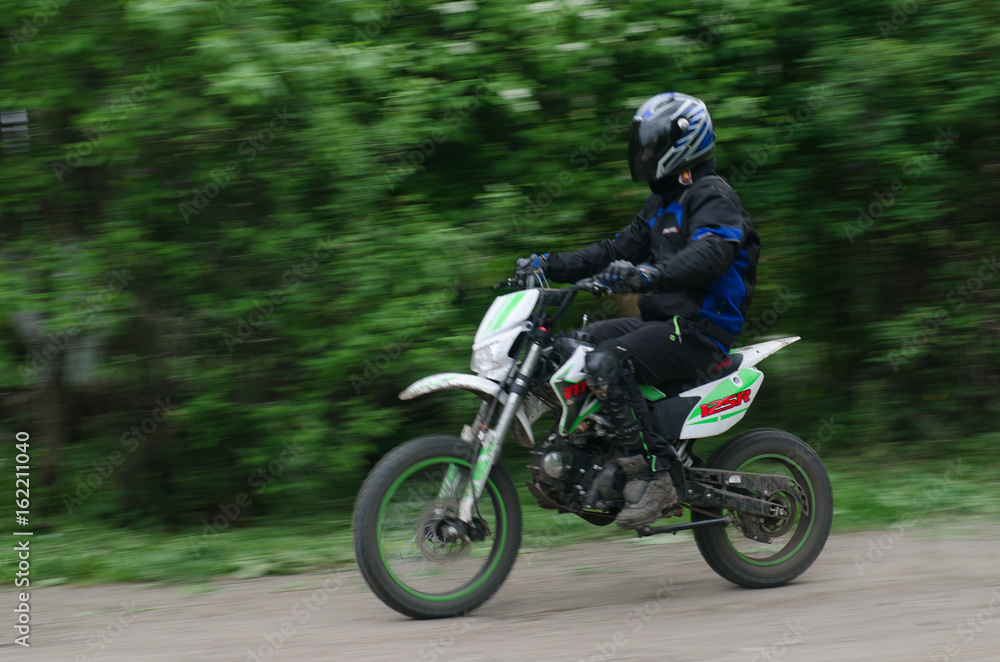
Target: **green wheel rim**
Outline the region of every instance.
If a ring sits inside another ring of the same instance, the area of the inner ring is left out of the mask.
[[[492,575],[498,566],[507,539],[508,520],[505,503],[492,479],[488,479],[486,488],[497,500],[497,518],[500,536],[490,555],[487,566],[481,571],[464,587],[453,593],[441,594],[431,594],[418,591],[399,579],[388,562],[382,542],[382,525],[388,503],[401,485],[416,472],[428,466],[441,463],[456,465],[468,468],[471,474],[472,467],[470,462],[458,458],[441,456],[424,460],[406,469],[392,484],[381,502],[376,523],[376,541],[383,566],[395,583],[410,594],[421,599],[440,602],[459,599],[468,595],[480,588]]]
[[[748,465],[759,460],[772,459],[793,466],[808,489],[810,510],[811,514],[807,518],[808,523],[805,532],[794,549],[779,558],[763,560],[751,558],[736,549],[729,535],[724,533],[726,541],[732,551],[743,560],[754,565],[763,566],[773,566],[786,561],[794,556],[802,547],[809,538],[815,521],[815,494],[812,483],[809,477],[800,465],[785,456],[776,454],[761,454],[747,460],[738,467],[736,471],[743,471]],[[800,510],[800,521],[803,516]],[[794,480],[800,480],[797,475]]]

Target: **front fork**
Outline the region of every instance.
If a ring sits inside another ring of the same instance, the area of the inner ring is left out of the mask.
[[[516,414],[527,392],[529,383],[541,354],[541,346],[537,341],[531,344],[511,387],[495,428],[480,429],[477,433],[481,449],[475,461],[471,479],[460,500],[458,518],[465,523],[471,523],[474,505],[481,495],[489,475]],[[440,496],[444,496],[454,490],[458,477],[458,467],[452,464],[448,470],[441,488]]]

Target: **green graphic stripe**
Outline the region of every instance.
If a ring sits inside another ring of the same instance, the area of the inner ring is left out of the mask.
[[[516,307],[527,293],[524,291],[508,295],[511,298],[506,302],[494,318],[486,332],[487,334],[492,333],[502,326],[503,323],[512,310]]]
[[[645,398],[651,401],[656,401],[667,397],[664,393],[652,386],[644,384],[639,386],[641,392]]]
[[[748,409],[748,407],[744,407],[743,409],[727,413],[720,416],[714,416],[708,419],[685,423],[688,425],[698,425],[708,423],[715,423],[732,417],[737,415],[744,414]]]
[[[499,503],[498,516],[498,524],[501,534],[497,549],[490,564],[477,579],[457,592],[443,595],[433,595],[418,591],[407,585],[395,575],[386,558],[382,540],[381,526],[384,519],[387,504],[403,482],[422,468],[435,464],[444,463],[472,468],[470,462],[450,457],[436,457],[424,460],[410,467],[393,482],[382,501],[377,518],[376,527],[377,544],[382,564],[390,576],[399,586],[412,595],[421,599],[439,602],[459,599],[473,592],[483,585],[493,573],[499,564],[506,541],[508,526],[506,507],[498,490],[492,480],[487,481]]]
[[[585,418],[595,413],[600,409],[600,403],[595,399],[589,404],[577,418],[569,429],[561,429],[560,432],[564,436],[574,431]]]

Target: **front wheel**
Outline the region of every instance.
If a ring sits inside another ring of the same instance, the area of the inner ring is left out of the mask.
[[[468,537],[455,537],[458,503],[472,475],[473,447],[455,436],[432,436],[415,439],[396,448],[376,464],[362,486],[355,507],[353,526],[356,557],[360,572],[371,589],[386,605],[412,618],[439,618],[463,615],[485,603],[498,590],[514,564],[521,539],[521,512],[516,490],[508,473],[499,463],[493,467],[483,493],[475,507]]]
[[[824,547],[832,524],[833,503],[831,485],[823,463],[814,450],[795,436],[780,430],[762,429],[750,431],[733,438],[718,449],[707,463],[708,467],[749,473],[784,475],[795,481],[804,495],[806,503],[801,506],[794,494],[777,492],[767,497],[751,493],[756,497],[780,502],[789,509],[787,518],[768,518],[761,527],[771,539],[771,543],[761,543],[747,537],[741,525],[747,516],[735,511],[726,511],[734,523],[724,526],[695,529],[694,535],[699,551],[712,569],[725,579],[742,586],[760,588],[779,586],[799,576],[812,565]],[[693,513],[692,520],[700,520],[723,516],[721,508],[705,513]]]

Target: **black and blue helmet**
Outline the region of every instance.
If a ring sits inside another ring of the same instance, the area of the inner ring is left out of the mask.
[[[681,172],[711,157],[715,147],[715,134],[711,118],[705,105],[700,99],[685,94],[670,92],[654,96],[643,103],[636,112],[632,122],[628,152],[628,161],[633,182],[647,181],[651,185],[665,177]]]

